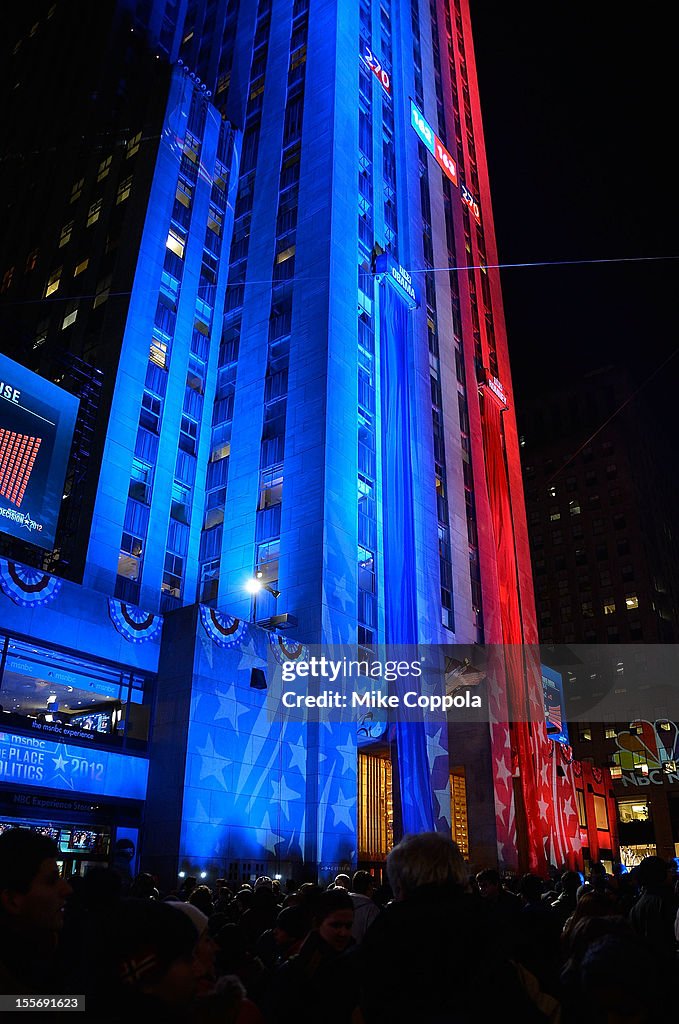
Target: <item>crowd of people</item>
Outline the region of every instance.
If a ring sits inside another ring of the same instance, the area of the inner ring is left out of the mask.
[[[452,839],[434,832],[404,837],[389,853],[386,864],[387,883],[378,887],[369,871],[339,874],[329,886],[281,884],[265,875],[239,887],[219,880],[212,888],[188,877],[176,891],[163,894],[151,874],[141,872],[129,887],[114,869],[101,866],[65,881],[60,875],[54,842],[27,829],[11,829],[0,835],[0,994],[82,995],[86,1001],[85,1018],[111,1024],[138,1019],[193,1024],[477,1024],[511,1015],[526,1024],[643,1024],[657,1019],[672,1020],[679,963],[679,889],[674,862],[647,856],[633,872],[611,875],[594,863],[586,877],[567,869],[546,880],[531,874],[507,880],[493,867],[472,873]]]

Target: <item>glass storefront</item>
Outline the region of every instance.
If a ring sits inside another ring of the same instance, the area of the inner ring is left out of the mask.
[[[143,748],[148,740],[151,702],[150,684],[142,675],[7,636],[0,636],[0,731],[28,729],[33,733],[73,740],[86,740],[97,744]]]

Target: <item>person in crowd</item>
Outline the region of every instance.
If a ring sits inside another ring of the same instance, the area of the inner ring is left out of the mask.
[[[130,888],[129,896],[134,898],[153,899],[160,899],[160,894],[153,875],[148,872],[139,872],[135,877]]]
[[[256,946],[255,953],[268,969],[274,969],[291,957],[297,954],[311,927],[311,917],[307,908],[300,906],[290,906],[280,911],[272,928],[264,932]]]
[[[255,887],[249,907],[243,914],[239,921],[249,948],[253,950],[261,935],[268,929],[272,928],[280,909],[276,895],[271,885],[266,882]]]
[[[107,1024],[128,1024],[133,1020],[144,1020],[169,1024],[182,1024],[190,1022],[205,964],[194,956],[199,935],[190,914],[177,911],[177,902],[127,898],[123,900],[109,917],[106,929],[102,929],[90,953],[90,962],[85,992],[88,1012],[93,1020]]]
[[[348,892],[351,888],[351,879],[349,875],[345,873],[339,873],[334,877],[333,888],[341,888]]]
[[[649,1024],[670,1019],[676,1011],[661,965],[647,944],[638,936],[622,930],[602,935],[590,944],[582,957],[578,974],[579,1003],[571,1018],[567,1017],[563,1024],[593,1024],[623,1022],[627,1024]]]
[[[521,898],[505,886],[499,872],[493,868],[485,868],[476,874],[475,879],[480,899],[489,913],[498,941],[503,944],[507,953],[513,953],[518,929],[518,917],[522,907]]]
[[[268,993],[264,1009],[266,1018],[276,1024],[344,1024],[349,1021],[357,998],[351,980],[351,963],[342,957],[352,945],[353,904],[347,890],[340,886],[320,893],[313,904],[311,929],[297,954],[288,958],[274,974]]]
[[[58,947],[64,921],[64,908],[73,889],[61,876],[57,862],[58,848],[54,841],[31,830],[15,828],[5,831],[0,837],[0,994],[60,993],[64,991],[59,968]]]
[[[577,893],[582,883],[582,879],[579,872],[572,870],[566,870],[561,874],[558,885],[560,891],[556,898],[550,904],[557,914],[563,927],[577,905]]]
[[[213,913],[213,899],[211,889],[206,885],[198,885],[191,893],[188,898],[188,902],[197,907],[208,917]]]
[[[527,992],[519,973],[498,945],[494,921],[483,901],[468,892],[468,870],[457,845],[441,832],[405,836],[388,854],[386,868],[394,899],[371,925],[356,952],[360,1009],[366,1024],[442,1024],[447,1021],[462,1024],[504,1019],[509,1005],[523,1023],[544,1022],[547,1018]]]
[[[519,883],[519,894],[523,904],[517,920],[517,934],[514,948],[516,959],[537,978],[541,988],[555,996],[559,994],[559,973],[561,965],[561,921],[555,910],[541,898],[545,887],[542,878],[529,873],[522,876]]]
[[[638,866],[637,877],[640,893],[637,899],[629,911],[628,918],[635,933],[645,939],[659,961],[668,970],[676,971],[676,945],[674,928],[678,907],[678,901],[674,891],[672,870],[670,864],[660,856],[648,856],[642,860]]]
[[[192,875],[187,875],[182,881],[177,893],[178,897],[183,900],[187,900],[198,884],[197,876]]]
[[[354,917],[352,929],[352,935],[356,943],[361,941],[370,925],[379,914],[380,910],[373,897],[375,891],[373,878],[369,871],[357,870],[352,876],[350,896],[354,907]]]

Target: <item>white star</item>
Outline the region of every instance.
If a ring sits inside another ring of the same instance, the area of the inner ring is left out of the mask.
[[[306,772],[306,747],[301,737],[294,745],[291,741],[287,741],[291,754],[291,758],[289,768],[299,768],[304,775]]]
[[[223,773],[226,766],[231,763],[229,760],[218,754],[217,754],[211,737],[207,736],[205,745],[201,748],[197,748],[197,752],[201,758],[199,781],[212,776],[226,789],[227,787],[224,780]]]
[[[353,830],[355,826],[355,822],[351,819],[350,811],[356,802],[356,798],[352,797],[345,797],[340,787],[336,801],[332,806],[334,817],[333,827],[340,822],[346,825],[348,829]]]
[[[496,761],[497,769],[496,777],[502,782],[504,783],[511,778],[511,773],[507,767],[506,761],[503,756]]]
[[[570,796],[564,801],[562,810],[567,822],[569,821],[570,817],[576,815],[572,805],[572,797]]]
[[[345,612],[347,605],[353,601],[353,597],[349,595],[346,576],[344,575],[338,579],[333,588],[333,596],[336,600],[336,605],[341,605],[342,611]]]
[[[232,684],[225,694],[215,690],[219,703],[219,707],[215,715],[215,720],[226,718],[238,734],[239,728],[238,722],[240,717],[248,712],[250,709],[247,705],[241,704],[237,701],[235,694],[235,688]]]
[[[272,779],[271,784],[273,792],[272,795],[273,800],[279,804],[286,818],[290,818],[288,805],[291,800],[297,799],[302,795],[288,787],[283,777],[279,780]]]
[[[440,740],[442,732],[442,728],[440,728],[435,736],[427,735],[426,739],[428,759],[430,766],[433,766],[434,762],[437,758],[448,754],[448,751],[440,744]]]
[[[442,817],[448,821],[450,821],[451,813],[449,786],[442,789],[434,791],[437,800],[439,805],[439,817]]]
[[[53,759],[55,766],[55,770],[58,772],[62,772],[67,764],[68,762],[63,757],[59,751],[58,756]]]
[[[347,742],[341,746],[337,746],[337,752],[342,756],[342,775],[349,771],[355,774],[357,763],[357,746],[353,743],[351,735],[349,735]]]
[[[261,828],[255,829],[256,838],[259,845],[273,854],[276,852],[275,848],[278,843],[282,841],[284,837],[273,830],[268,812],[266,812],[262,821]]]
[[[541,776],[541,781],[543,786],[548,786],[548,777],[549,765],[546,761],[542,765],[540,772]]]
[[[546,818],[547,812],[550,805],[541,797],[538,802],[538,806],[540,811],[541,818]]]

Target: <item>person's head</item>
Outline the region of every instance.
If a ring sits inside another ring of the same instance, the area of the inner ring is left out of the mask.
[[[314,903],[312,915],[312,927],[328,945],[336,952],[343,952],[352,942],[352,929],[354,913],[354,907],[351,898],[345,889],[340,887],[320,893]]]
[[[9,830],[0,835],[0,926],[31,935],[38,936],[59,931],[63,925],[63,912],[66,901],[73,891],[68,882],[61,878],[57,862],[58,848],[54,841],[31,830],[18,828]]]
[[[257,892],[260,888],[265,888],[271,891],[273,890],[273,880],[268,876],[260,876],[255,880],[254,887],[254,891]]]
[[[527,904],[536,903],[540,903],[544,890],[544,884],[542,879],[536,875],[528,873],[521,877],[518,888],[519,893]]]
[[[113,974],[111,985],[106,987],[111,999],[149,996],[174,1009],[188,1007],[197,993],[202,966],[194,957],[198,933],[190,914],[200,912],[194,907],[188,914],[177,911],[180,902],[159,901],[144,899],[126,899],[107,920],[105,956],[101,957]]]
[[[167,904],[181,914],[185,915],[192,923],[196,933],[193,955],[194,970],[197,982],[197,994],[201,995],[211,990],[216,980],[215,962],[218,949],[218,945],[210,929],[208,915],[201,910],[197,903],[191,901],[168,901]]]
[[[496,899],[502,890],[502,880],[499,873],[496,869],[488,868],[480,871],[476,874],[475,878],[479,893],[484,899]]]
[[[405,836],[389,853],[386,863],[387,874],[395,899],[400,900],[404,899],[416,889],[426,885],[448,885],[452,883],[462,886],[466,885],[468,879],[466,866],[457,844],[444,834],[435,832],[430,832]]]
[[[209,887],[205,885],[198,885],[191,893],[188,898],[188,902],[199,908],[204,914],[208,916],[212,913],[213,905],[212,893]]]
[[[574,898],[582,883],[581,875],[576,871],[570,870],[565,870],[559,878],[560,891]]]
[[[286,949],[303,939],[309,932],[311,925],[311,919],[306,907],[299,906],[289,906],[281,910],[276,919],[273,929],[273,938],[276,946],[282,949]]]
[[[340,873],[335,876],[334,883],[335,888],[342,888],[348,891],[351,885],[351,879],[349,875],[345,873]]]
[[[370,872],[363,870],[357,870],[353,875],[351,885],[351,891],[357,894],[369,896],[374,892],[374,881]]]
[[[660,888],[668,883],[670,876],[670,869],[667,861],[658,856],[653,855],[644,858],[639,862],[637,873],[637,880],[639,885],[646,890]]]

